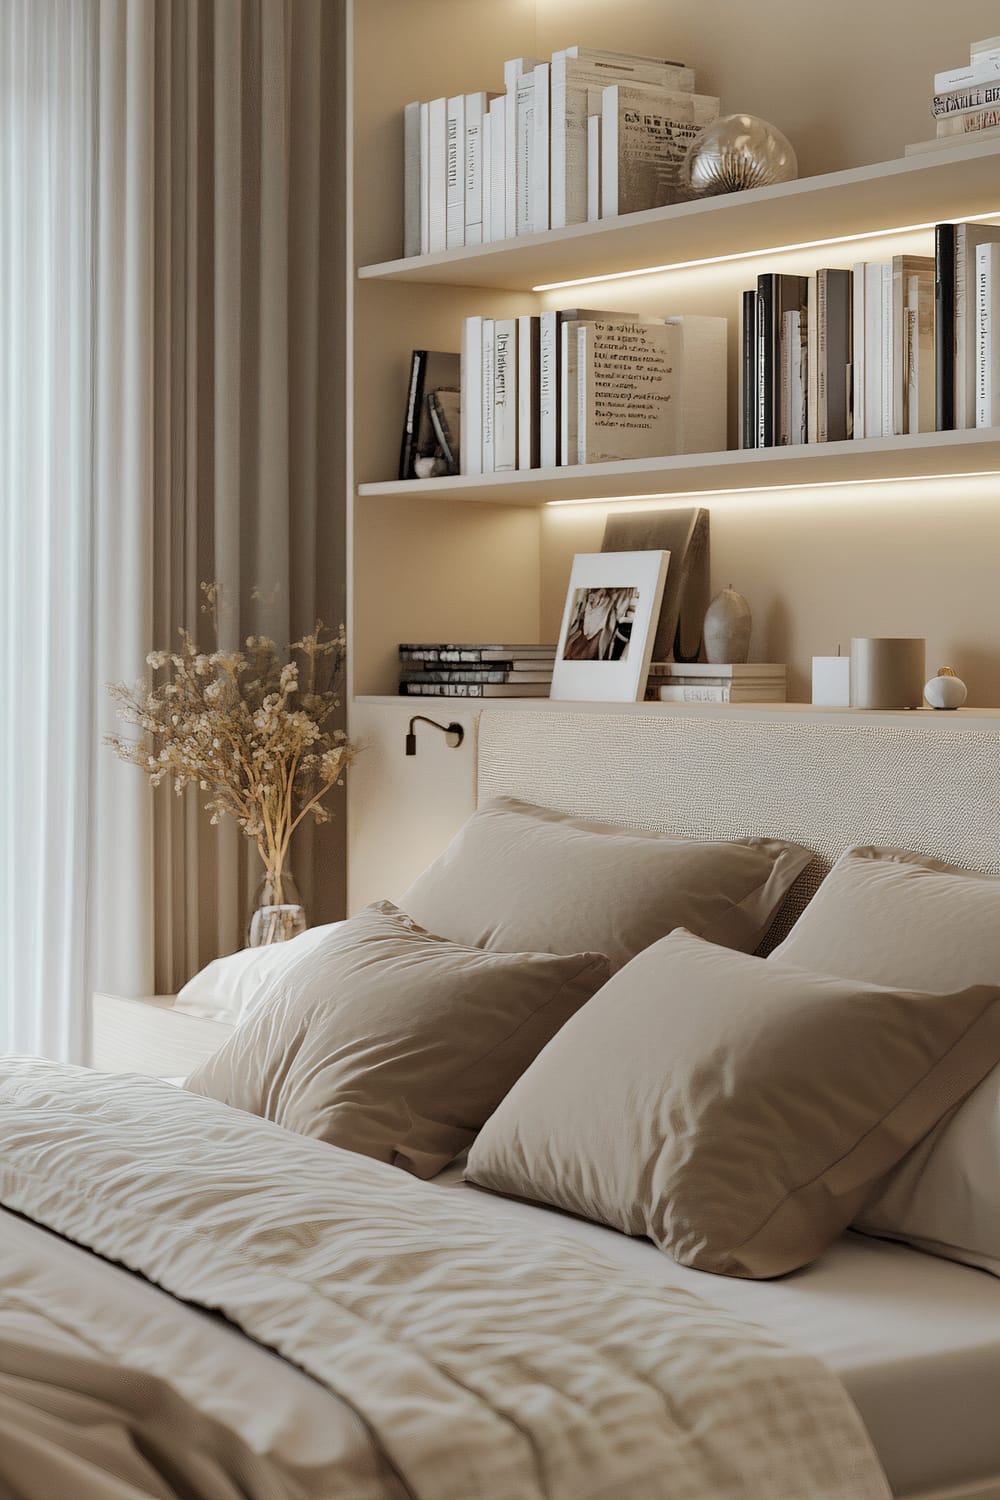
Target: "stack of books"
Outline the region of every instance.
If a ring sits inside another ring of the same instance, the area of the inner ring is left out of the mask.
[[[1000,35],[970,44],[970,62],[935,74],[931,111],[936,126],[934,139],[906,146],[906,154],[911,155],[951,147],[963,138],[976,140],[1000,135]]]
[[[646,694],[647,700],[687,703],[777,703],[786,701],[786,668],[784,664],[758,663],[742,663],[736,664],[655,662],[650,665]]]
[[[475,698],[504,697],[549,697],[556,651],[556,645],[536,644],[504,644],[404,643],[399,646],[400,672],[399,694],[406,696]]]
[[[740,436],[742,448],[870,438],[1000,424],[1000,342],[992,333],[994,304],[1000,300],[1000,224],[951,222],[936,225],[933,255],[899,254],[889,261],[818,270],[810,276],[763,272],[754,288],[743,293],[740,345]]]
[[[461,472],[475,474],[721,450],[727,443],[727,319],[718,317],[690,316],[642,319],[638,314],[579,308],[503,319],[471,317],[464,320],[461,368]]]
[[[549,60],[515,58],[504,63],[503,91],[480,91],[406,105],[404,112],[404,257],[497,241],[679,201],[688,196],[680,170],[689,144],[719,113],[719,99],[696,93],[694,70],[673,60],[573,46],[554,52]]]

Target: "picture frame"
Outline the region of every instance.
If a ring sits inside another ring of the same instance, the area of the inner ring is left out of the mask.
[[[557,649],[550,695],[552,699],[588,701],[631,702],[643,699],[670,557],[668,550],[627,551],[574,555]]]

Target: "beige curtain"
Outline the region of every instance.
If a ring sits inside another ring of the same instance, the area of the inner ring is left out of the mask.
[[[252,633],[272,634],[282,645],[309,629],[316,617],[336,626],[345,615],[345,398],[343,365],[346,277],[345,6],[338,0],[155,0],[153,132],[154,642],[168,644],[181,624],[195,627],[207,646],[213,640],[198,586],[210,580],[221,585],[220,638],[229,647]],[[155,981],[158,992],[172,992],[209,959],[241,947],[250,897],[260,875],[256,853],[233,828],[213,829],[194,794],[180,801],[162,789],[155,797]],[[301,830],[291,863],[312,924],[344,914],[345,803],[341,794],[333,824]]]

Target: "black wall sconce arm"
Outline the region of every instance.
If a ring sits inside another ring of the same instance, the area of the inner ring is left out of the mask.
[[[417,750],[415,726],[418,721],[430,725],[445,734],[448,745],[452,748],[459,748],[463,742],[465,733],[463,726],[459,723],[454,721],[446,725],[440,723],[422,715],[415,715],[410,719],[406,739],[405,755],[410,756],[415,755]]]

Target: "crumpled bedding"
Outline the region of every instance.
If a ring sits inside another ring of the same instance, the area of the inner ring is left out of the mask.
[[[857,1413],[838,1380],[821,1364],[679,1288],[654,1288],[630,1279],[605,1257],[554,1232],[498,1231],[478,1215],[474,1197],[416,1181],[396,1169],[284,1131],[271,1123],[146,1078],[109,1076],[26,1058],[0,1061],[0,1203],[236,1326],[323,1384],[341,1440],[321,1470],[297,1471],[219,1417],[218,1373],[178,1359],[145,1369],[141,1337],[124,1349],[104,1346],[99,1312],[40,1257],[4,1254],[0,1326],[0,1400],[14,1440],[0,1427],[0,1493],[50,1500],[63,1496],[168,1497],[340,1500],[749,1500],[887,1500],[889,1489]]]

